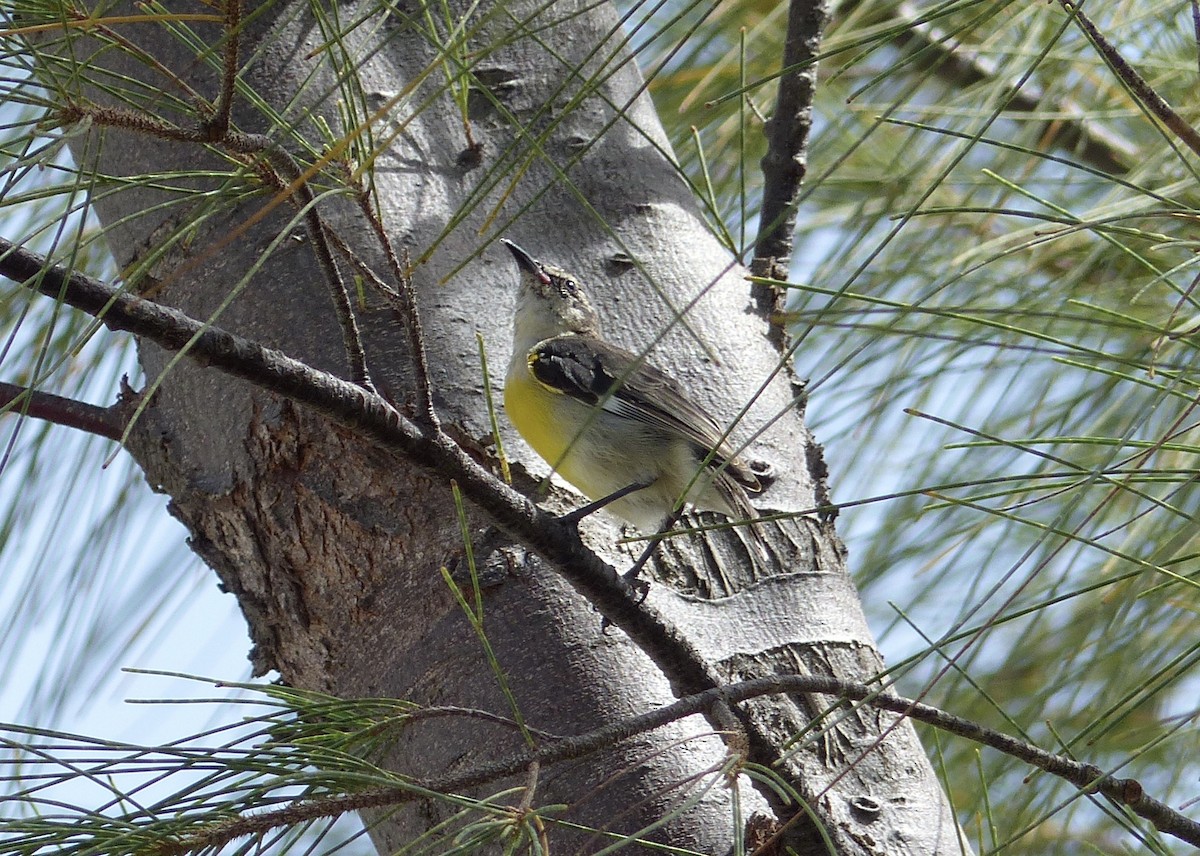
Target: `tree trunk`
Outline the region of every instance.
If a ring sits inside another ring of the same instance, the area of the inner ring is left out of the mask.
[[[241,80],[282,116],[272,123],[245,96],[236,99],[236,127],[267,134],[292,152],[321,137],[314,114],[339,130],[337,99],[356,99],[370,111],[395,101],[373,128],[376,142],[395,136],[374,162],[373,180],[391,239],[421,261],[414,274],[439,417],[481,459],[493,460],[475,332],[482,333],[492,369],[506,365],[517,270],[495,238],[508,235],[537,256],[573,271],[590,289],[611,338],[637,351],[653,345],[652,361],[678,377],[722,422],[732,419],[765,379],[775,377],[744,418],[739,439],[770,423],[749,452],[773,465],[779,477],[758,504],[763,511],[814,509],[827,496],[821,452],[804,428],[794,386],[752,305],[743,274],[704,227],[691,193],[668,157],[669,146],[626,51],[609,58],[621,32],[611,7],[574,2],[485,4],[471,13],[472,35],[459,55],[471,64],[470,129],[482,150],[472,151],[420,10],[373,15],[335,44],[298,2],[247,9]],[[128,446],[191,533],[193,546],[237,597],[251,629],[256,673],[276,669],[289,684],[345,696],[384,696],[510,712],[478,642],[438,571],[445,565],[466,581],[459,525],[447,480],[253,387],[143,344],[141,354],[149,381],[161,381]],[[659,554],[648,603],[676,622],[728,680],[781,672],[810,672],[868,681],[882,671],[830,520],[807,516],[767,525],[774,566],[754,567],[744,536],[719,531],[670,542]],[[309,246],[298,240],[265,252],[295,212],[285,205],[252,224],[266,197],[212,210],[155,207],[171,193],[142,190],[94,195],[113,251],[122,267],[147,260],[162,237],[186,226],[194,231],[135,284],[154,298],[345,377],[348,365],[330,300]],[[494,537],[485,514],[469,511],[483,581],[487,634],[527,722],[555,734],[580,733],[672,700],[670,680],[623,633],[602,631],[599,615],[527,548]],[[959,853],[958,830],[910,726],[860,707],[842,712],[821,736],[780,761],[780,771],[807,800],[841,853]],[[626,834],[654,822],[698,787],[692,777],[720,766],[727,749],[704,718],[695,717],[584,760],[542,771],[534,804],[568,803],[568,820]],[[471,720],[435,720],[415,725],[391,762],[412,775],[435,774],[520,748],[515,731]],[[81,164],[117,176],[174,168],[223,166],[202,149],[108,130],[76,145]],[[399,320],[373,304],[359,313],[371,374],[402,408],[413,400],[413,365]],[[707,853],[726,853],[734,842],[729,791],[720,784],[651,837]],[[797,696],[747,704],[752,759],[770,761],[831,699]],[[136,43],[203,93],[216,93],[218,73],[160,27],[133,31]],[[386,269],[361,216],[343,195],[321,202],[326,222],[379,270]],[[448,809],[424,804],[390,815],[372,831],[382,851],[397,847],[444,818]],[[521,490],[531,493],[547,471],[500,417]],[[150,66],[110,49],[101,60],[166,92],[155,111],[171,119],[170,88]],[[582,524],[590,544],[623,569],[632,553],[614,547],[617,529],[599,514]],[[743,785],[743,808],[786,819],[795,812]],[[597,839],[552,829],[553,845],[595,848]],[[554,484],[543,504],[567,510],[580,497]],[[336,85],[337,62],[354,64],[361,91]],[[795,846],[825,853],[808,823]],[[196,25],[212,46],[221,42],[218,27]],[[335,9],[343,23],[357,19],[358,6]],[[232,287],[261,262],[231,301]]]

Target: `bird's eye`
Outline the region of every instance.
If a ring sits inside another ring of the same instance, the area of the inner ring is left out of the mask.
[[[567,278],[560,278],[558,282],[560,294],[565,297],[575,295],[577,292],[577,285],[574,280]]]

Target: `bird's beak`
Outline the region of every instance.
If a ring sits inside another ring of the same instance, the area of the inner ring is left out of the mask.
[[[513,255],[519,267],[524,271],[541,279],[544,275],[539,264],[529,253],[513,242],[507,239],[501,239],[501,241],[510,251]]]

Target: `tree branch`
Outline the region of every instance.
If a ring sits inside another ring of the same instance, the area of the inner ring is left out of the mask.
[[[332,299],[343,338],[343,346],[350,364],[350,380],[372,393],[376,390],[369,376],[364,348],[347,287],[331,251],[329,233],[317,207],[316,200],[305,174],[290,153],[265,136],[250,135],[262,145],[262,154],[275,172],[279,174],[303,214],[307,232],[318,264],[322,272]]]
[[[121,440],[125,424],[119,405],[104,407],[18,385],[0,382],[0,415],[11,413],[29,416],[60,425],[77,429],[118,442]]]
[[[47,259],[0,238],[0,274],[97,318],[111,329],[126,331],[152,341],[169,350],[185,352],[190,358],[305,406],[428,471],[456,480],[464,495],[491,517],[499,528],[540,555],[611,623],[623,631],[651,658],[681,696],[720,686],[720,678],[686,637],[640,598],[610,565],[585,546],[577,528],[544,511],[479,465],[443,431],[423,432],[377,394],[222,329],[196,321],[185,314],[119,290],[89,276],[48,265]],[[770,742],[755,729],[761,747],[770,747]]]
[[[372,206],[368,191],[359,180],[356,197],[360,211],[371,227],[377,241],[384,253],[395,282],[395,288],[382,287],[381,292],[407,331],[413,364],[417,396],[415,416],[424,426],[437,430],[440,425],[434,404],[424,335],[406,250],[403,266],[384,226]],[[467,123],[468,136],[470,131]]]
[[[1046,94],[1027,80],[1021,87],[1012,86],[1006,109],[1029,113],[1047,109],[1057,117],[1046,121],[1047,135],[1059,148],[1076,152],[1080,159],[1105,172],[1124,175],[1136,164],[1140,155],[1136,146],[1097,122],[1089,120],[1079,105],[1069,101],[1047,101]],[[913,50],[934,55],[929,61],[939,75],[948,78],[958,87],[993,81],[1000,77],[995,64],[954,40],[953,36],[924,20],[922,11],[906,1],[897,5],[893,18],[905,27],[902,38]]]
[[[416,425],[375,392],[309,366],[282,353],[137,296],[126,293],[93,278],[49,265],[46,259],[0,238],[0,274],[93,316],[112,329],[129,332],[315,411],[382,449],[444,479],[454,479],[465,497],[490,517],[506,535],[536,553],[606,619],[629,637],[667,678],[677,698],[722,686],[723,680],[689,638],[634,591],[614,569],[584,544],[577,526],[543,510],[476,462],[446,432]],[[733,740],[749,742],[751,761],[771,768],[784,758],[766,723],[748,717]],[[729,726],[711,710],[705,711],[717,732],[726,734]],[[778,801],[773,791],[766,798]]]
[[[579,736],[556,739],[534,750],[523,749],[505,758],[439,777],[412,780],[411,786],[389,787],[299,802],[278,810],[223,820],[161,845],[155,852],[161,856],[173,856],[220,847],[241,836],[260,835],[277,828],[340,815],[349,811],[385,807],[425,797],[429,791],[445,793],[471,788],[521,773],[533,763],[543,766],[567,760],[578,759],[633,736],[708,710],[719,704],[734,704],[765,695],[804,693],[833,696],[841,700],[860,701],[869,706],[901,715],[990,747],[1072,783],[1084,793],[1100,793],[1152,823],[1159,831],[1200,847],[1200,824],[1145,794],[1138,780],[1112,777],[1094,765],[1077,762],[924,703],[885,692],[870,686],[821,675],[783,675],[750,680],[694,694],[667,705]]]
[[[816,57],[822,32],[828,16],[826,0],[791,0],[783,60],[784,73],[780,76],[776,107],[767,125],[768,148],[761,162],[764,181],[763,200],[753,258],[749,270],[756,276],[788,280],[799,190],[807,169],[807,145],[812,122],[812,104],[816,81]],[[784,291],[755,283],[752,293],[759,311],[771,319],[771,328],[776,339],[782,342],[782,322],[777,319]]]
[[[1115,46],[1104,37],[1091,21],[1072,0],[1060,0],[1062,7],[1074,18],[1105,60],[1138,101],[1171,131],[1195,154],[1200,155],[1200,132],[1179,115],[1121,55]]]
[[[1135,144],[1088,117],[1082,107],[1071,101],[1047,100],[1046,94],[1027,80],[1021,87],[1012,86],[1006,109],[1027,113],[1047,110],[1056,117],[1046,120],[1047,136],[1059,148],[1074,152],[1079,159],[1104,172],[1115,174],[1127,174],[1141,157]],[[955,40],[954,35],[926,21],[924,12],[908,2],[900,2],[889,13],[868,16],[866,22],[872,24],[893,24],[904,28],[896,39],[917,53],[929,55],[928,63],[939,76],[959,87],[998,80],[999,73],[994,63]],[[844,11],[862,5],[856,2]]]
[[[225,0],[224,5],[226,39],[223,57],[221,87],[215,102],[213,116],[205,122],[205,127],[215,141],[220,140],[229,132],[230,118],[239,64],[240,31],[242,12],[242,0]]]

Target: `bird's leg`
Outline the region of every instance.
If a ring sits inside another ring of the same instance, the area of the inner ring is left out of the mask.
[[[632,493],[649,487],[654,481],[633,483],[585,505],[575,510],[562,515],[558,519],[564,523],[575,524],[597,511],[601,510],[610,504]]]
[[[632,586],[639,589],[644,585],[637,582],[638,576],[658,546],[664,539],[665,534],[671,530],[683,515],[683,508],[674,511],[666,518],[656,534],[648,541],[647,545],[639,557],[632,566],[623,576],[626,582]]]

